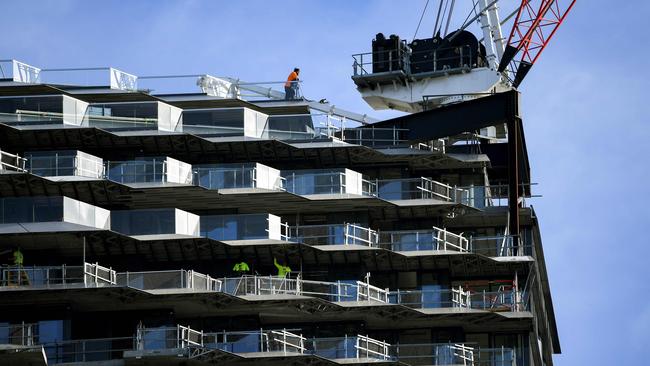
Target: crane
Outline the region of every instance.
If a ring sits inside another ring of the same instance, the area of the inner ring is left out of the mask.
[[[365,101],[375,110],[392,109],[412,113],[456,102],[477,98],[492,93],[516,89],[521,83],[557,31],[574,5],[576,0],[522,0],[518,7],[502,21],[499,15],[498,0],[473,0],[469,15],[457,30],[448,31],[456,0],[440,0],[432,38],[413,39],[410,43],[393,34],[388,38],[379,32],[372,43],[372,52],[353,55],[354,62],[352,78]],[[483,37],[479,40],[468,28],[476,22],[480,28]],[[502,26],[514,17],[512,27],[506,39],[502,32]]]

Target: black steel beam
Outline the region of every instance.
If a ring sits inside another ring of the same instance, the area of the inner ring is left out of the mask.
[[[369,125],[373,127],[408,129],[407,140],[428,140],[457,135],[464,132],[470,132],[486,127],[508,122],[519,115],[519,93],[514,90],[482,97],[477,99],[455,104],[379,122]]]

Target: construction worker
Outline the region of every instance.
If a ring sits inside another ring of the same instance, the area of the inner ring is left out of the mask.
[[[274,264],[278,270],[278,277],[283,277],[283,278],[290,274],[291,270],[292,269],[288,266],[285,266],[278,263],[277,259],[274,256]]]
[[[293,72],[290,73],[284,86],[285,92],[285,100],[289,100],[296,99],[296,92],[298,88],[298,84],[299,80],[298,76],[300,72],[300,68],[294,68]]]
[[[23,266],[24,261],[24,257],[19,247],[14,250],[13,255],[14,265],[20,268],[21,267]]]
[[[14,268],[8,271],[8,285],[29,285],[30,283],[29,277],[26,272],[23,268],[24,260],[24,256],[19,247],[13,251],[13,256]]]
[[[250,271],[250,269],[247,263],[243,261],[236,263],[233,268],[233,270],[236,274],[243,275]]]

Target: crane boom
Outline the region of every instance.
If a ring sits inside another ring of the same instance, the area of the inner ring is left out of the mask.
[[[522,0],[508,40],[508,45],[500,62],[498,71],[503,72],[513,61],[512,70],[514,77],[513,86],[517,87],[547,45],[574,5],[576,0],[570,0],[566,6],[562,6],[559,0]]]

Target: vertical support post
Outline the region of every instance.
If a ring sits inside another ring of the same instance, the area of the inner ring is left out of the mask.
[[[508,192],[509,220],[508,225],[510,233],[513,239],[513,247],[516,248],[519,246],[519,230],[520,226],[519,213],[519,205],[518,201],[519,195],[519,159],[518,155],[520,135],[519,127],[520,121],[516,116],[507,122],[508,132]]]

